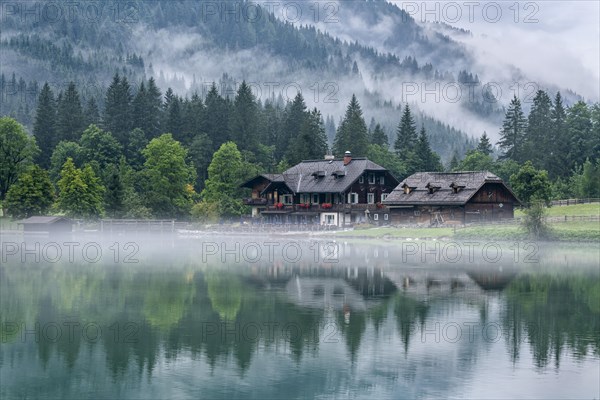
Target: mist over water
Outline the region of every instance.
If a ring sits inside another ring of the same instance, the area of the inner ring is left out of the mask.
[[[2,398],[26,397],[47,398],[281,398],[345,396],[363,398],[458,397],[473,398],[586,398],[599,396],[597,378],[600,371],[600,278],[598,249],[588,246],[527,243],[387,241],[376,242],[344,241],[283,235],[261,236],[224,236],[206,234],[184,237],[174,235],[136,236],[119,235],[37,238],[3,237],[0,273],[0,373]]]

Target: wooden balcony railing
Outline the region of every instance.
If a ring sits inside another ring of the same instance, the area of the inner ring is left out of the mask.
[[[267,211],[297,212],[304,212],[308,213],[321,212],[340,212],[363,211],[368,209],[371,212],[386,209],[386,207],[375,204],[364,204],[361,203],[357,204],[310,204],[308,205],[304,204],[284,205],[270,204],[265,207]]]

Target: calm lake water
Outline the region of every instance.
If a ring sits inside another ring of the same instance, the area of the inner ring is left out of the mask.
[[[600,398],[600,275],[598,246],[427,242],[336,242],[272,238],[168,237],[140,240],[115,237],[108,239],[29,240],[3,238],[0,274],[0,398],[206,398],[210,399],[267,398],[596,398]]]

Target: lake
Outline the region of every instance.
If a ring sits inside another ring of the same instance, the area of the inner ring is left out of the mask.
[[[167,236],[142,238],[108,237],[34,239],[2,238],[2,264],[0,268],[0,398],[145,398],[270,399],[293,398],[600,398],[600,252],[595,245],[467,242],[349,241],[315,240],[303,237],[226,237],[199,235],[186,237]]]

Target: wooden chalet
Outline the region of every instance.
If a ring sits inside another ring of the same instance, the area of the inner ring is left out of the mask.
[[[381,203],[398,183],[397,179],[386,169],[365,158],[352,158],[351,152],[346,152],[343,159],[338,159],[328,156],[322,160],[310,160],[302,162],[280,174],[262,174],[246,182],[241,186],[252,189],[252,197],[245,200],[245,204],[252,207],[252,216],[267,223],[306,224],[316,224],[342,226],[353,223],[372,222],[379,224],[389,224],[389,210]]]
[[[400,183],[383,202],[390,210],[391,223],[395,225],[416,224],[439,225],[446,223],[466,223],[492,221],[510,218],[514,218],[514,207],[521,204],[514,194],[499,177],[487,171],[480,172],[453,172],[449,173],[423,172],[413,174]]]

